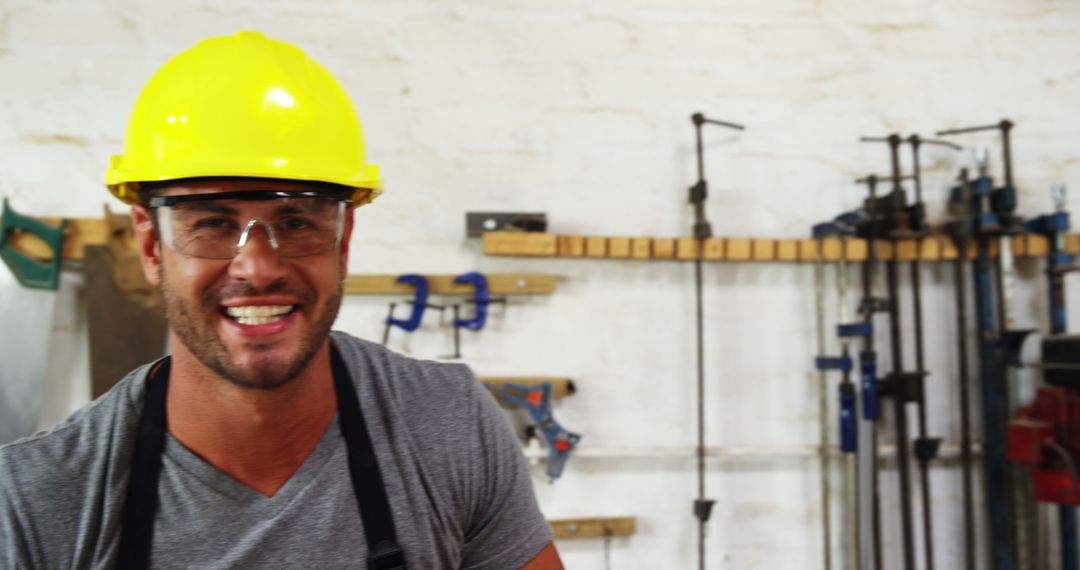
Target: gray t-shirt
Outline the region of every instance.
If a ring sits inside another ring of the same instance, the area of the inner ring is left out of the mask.
[[[331,334],[349,368],[380,467],[400,543],[410,568],[518,568],[537,554],[553,537],[537,506],[526,463],[508,422],[466,366],[418,361],[342,333]],[[215,469],[170,436],[166,440],[151,563],[154,568],[363,568],[368,551],[348,471],[343,439],[335,420],[307,460],[274,497],[268,498]],[[115,566],[130,461],[149,364],[132,372],[109,392],[49,431],[0,447],[0,568],[99,568]]]

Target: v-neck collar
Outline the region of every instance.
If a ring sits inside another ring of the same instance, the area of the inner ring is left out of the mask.
[[[336,414],[316,446],[289,480],[272,496],[268,497],[213,466],[187,448],[170,434],[166,434],[163,457],[165,468],[177,468],[199,481],[207,488],[234,501],[259,508],[271,514],[284,507],[315,479],[336,452],[342,452],[346,446],[333,444],[343,440]]]

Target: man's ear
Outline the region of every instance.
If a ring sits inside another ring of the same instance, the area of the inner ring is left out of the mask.
[[[153,221],[153,214],[145,205],[137,204],[132,206],[131,213],[135,240],[137,245],[141,263],[145,278],[152,285],[160,285],[161,249],[160,240]]]
[[[340,249],[341,253],[341,278],[344,279],[348,274],[348,262],[351,236],[354,224],[354,216],[355,208],[351,207],[346,209],[344,224]]]

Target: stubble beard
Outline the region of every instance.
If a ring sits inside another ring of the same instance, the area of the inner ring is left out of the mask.
[[[343,289],[340,281],[321,308],[314,305],[314,294],[309,290],[292,290],[283,283],[275,283],[261,291],[245,283],[234,283],[206,290],[196,302],[174,292],[162,265],[160,272],[162,298],[170,328],[194,356],[204,365],[220,377],[239,387],[260,390],[271,390],[287,385],[306,368],[327,338],[341,305]],[[284,359],[272,354],[276,347],[271,343],[250,342],[244,348],[263,352],[258,359],[246,367],[237,363],[217,334],[221,300],[228,297],[261,295],[289,293],[301,300],[301,311],[312,328],[302,337],[298,348]]]

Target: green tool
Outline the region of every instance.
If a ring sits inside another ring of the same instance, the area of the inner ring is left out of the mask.
[[[5,198],[3,202],[2,222],[0,220],[0,256],[22,286],[35,289],[56,290],[58,286],[62,256],[62,244],[67,222],[62,219],[58,227],[52,227],[36,219],[18,214],[9,206],[9,201]],[[45,262],[36,260],[15,249],[8,240],[14,232],[27,233],[35,236],[47,245],[52,253],[52,260]]]

